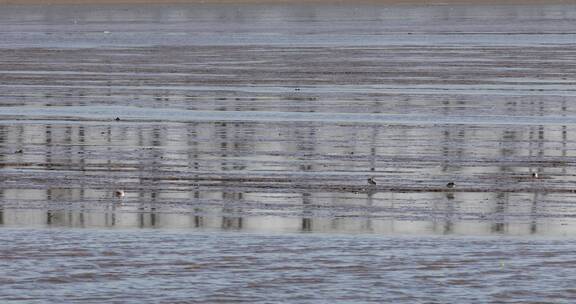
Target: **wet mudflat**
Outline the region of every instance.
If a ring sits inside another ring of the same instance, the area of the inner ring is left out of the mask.
[[[372,301],[439,302],[488,296],[498,302],[563,302],[575,292],[564,284],[575,278],[562,270],[572,259],[576,229],[576,47],[576,11],[572,5],[439,5],[435,6],[389,5],[153,5],[149,6],[3,6],[0,15],[0,240],[9,246],[1,248],[0,297],[5,300],[50,301],[75,294],[77,300],[157,301],[159,296],[143,292],[153,284],[203,282],[207,288],[167,290],[164,299],[198,301],[319,301],[323,299]],[[125,292],[134,285],[141,289],[128,299]],[[34,292],[60,286],[50,294]]]

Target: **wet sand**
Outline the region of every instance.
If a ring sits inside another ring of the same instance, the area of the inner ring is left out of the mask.
[[[574,5],[459,5],[455,6],[319,5],[253,5],[53,6],[4,6],[0,12],[0,240],[4,245],[0,251],[0,300],[56,302],[64,296],[79,301],[159,302],[292,301],[435,302],[486,300],[494,302],[569,302],[574,292],[569,267],[576,228],[576,107],[576,28]],[[163,287],[163,299],[150,291]]]

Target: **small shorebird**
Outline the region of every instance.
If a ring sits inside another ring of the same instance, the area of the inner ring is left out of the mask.
[[[453,182],[448,182],[446,185],[447,188],[454,188],[455,187],[455,183]]]
[[[114,193],[115,196],[119,198],[123,198],[125,195],[125,194],[124,190],[115,190]]]
[[[532,171],[534,172],[529,172],[529,176],[525,173],[514,174],[510,177],[514,180],[518,182],[535,180],[538,179],[547,179],[547,177],[545,177],[541,176],[538,172]]]
[[[375,177],[369,177],[367,180],[367,182],[371,185],[375,185],[377,184],[374,178]]]

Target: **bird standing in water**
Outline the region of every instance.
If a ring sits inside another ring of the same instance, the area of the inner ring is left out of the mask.
[[[374,179],[374,177],[369,177],[367,180],[370,185],[375,185],[377,184]]]
[[[446,185],[447,188],[454,188],[455,187],[455,183],[453,182],[448,182]]]
[[[119,198],[123,198],[125,195],[125,194],[124,190],[115,190],[114,193],[115,196]]]

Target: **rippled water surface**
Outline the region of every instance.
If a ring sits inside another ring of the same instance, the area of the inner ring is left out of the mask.
[[[133,303],[248,302],[376,302],[439,303],[448,302],[571,303],[576,295],[571,272],[576,232],[576,10],[574,5],[344,5],[2,6],[0,14],[0,302],[37,303],[69,301]]]
[[[105,302],[131,303],[262,302],[327,302],[331,301],[360,303],[383,302],[428,303],[482,302],[495,303],[571,303],[576,295],[572,265],[575,261],[573,241],[563,239],[446,237],[354,236],[311,234],[255,234],[161,230],[133,230],[3,229],[0,238],[3,245],[0,249],[0,294],[3,300],[28,303],[61,301],[98,303]]]

